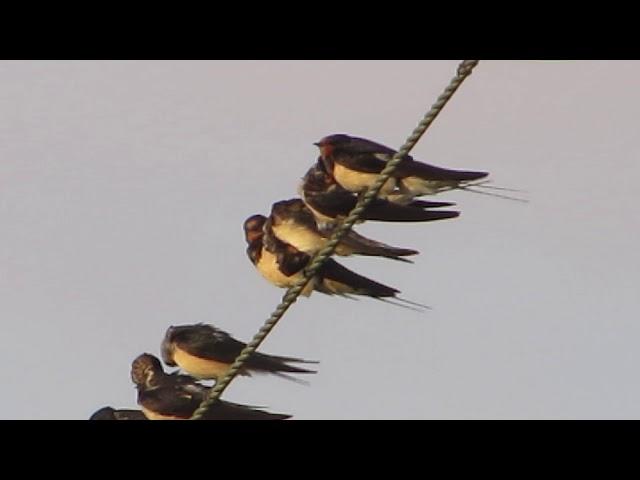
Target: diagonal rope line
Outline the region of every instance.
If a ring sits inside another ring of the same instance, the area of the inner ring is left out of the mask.
[[[389,178],[404,156],[409,153],[462,83],[467,78],[478,63],[478,60],[465,60],[459,64],[456,74],[445,89],[422,119],[397,153],[386,164],[374,183],[359,200],[354,208],[325,245],[313,258],[305,270],[303,278],[287,290],[280,303],[258,332],[237,357],[223,378],[218,381],[192,416],[191,420],[199,420],[219,398],[230,383],[240,371],[248,357],[253,354],[289,308],[297,299],[307,284],[313,277],[322,265],[334,252],[338,244],[358,220],[363,212],[378,194],[383,185]]]

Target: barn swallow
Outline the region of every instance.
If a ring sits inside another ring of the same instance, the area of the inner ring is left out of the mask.
[[[227,333],[213,326],[200,323],[195,325],[171,326],[166,333],[161,348],[163,362],[170,366],[178,366],[190,375],[199,379],[213,379],[218,380],[224,376],[235,359],[247,345],[237,340]],[[251,372],[270,373],[292,379],[287,373],[313,374],[318,372],[290,365],[287,363],[318,363],[297,358],[271,355],[255,352],[247,359],[240,374],[249,376]]]
[[[147,420],[147,418],[142,411],[138,410],[122,409],[117,410],[110,407],[103,407],[94,413],[88,420]]]
[[[334,134],[323,138],[315,144],[319,149],[326,169],[343,188],[355,193],[361,193],[373,184],[385,165],[397,152],[390,148],[366,139],[342,134]],[[438,167],[414,160],[410,155],[406,155],[398,165],[388,182],[384,185],[379,194],[380,198],[387,198],[397,187],[399,194],[388,198],[404,203],[417,196],[434,194],[441,191],[464,187],[473,181],[479,180],[488,176],[489,172],[455,170]]]
[[[158,358],[145,352],[132,361],[131,377],[138,390],[138,403],[141,407],[144,414],[149,420],[184,420],[190,418],[208,394],[210,388],[200,384],[192,377],[185,375],[165,373]],[[269,413],[255,407],[218,400],[202,418],[208,420],[283,420],[291,417],[290,415]]]
[[[267,218],[260,215],[254,215],[244,222],[246,240],[252,239],[247,249],[247,253],[250,259],[264,278],[271,283],[281,288],[290,288],[303,278],[305,269],[311,260],[311,256],[278,239],[268,227]],[[400,291],[360,275],[346,268],[330,257],[322,265],[314,277],[307,284],[300,294],[307,297],[315,290],[328,295],[338,295],[346,297],[353,295],[366,296],[397,305],[387,299],[392,298],[402,302],[425,308],[429,307],[396,296]]]
[[[277,238],[303,252],[312,255],[321,250],[333,232],[333,228],[320,229],[312,212],[301,199],[296,198],[277,202],[272,205],[271,214],[267,222],[268,226]],[[408,262],[410,261],[401,257],[418,254],[416,250],[393,247],[358,234],[351,229],[343,238],[336,248],[335,253],[341,256],[358,255],[379,256]]]
[[[325,169],[324,164],[320,158],[306,173],[299,188],[299,192],[304,202],[314,215],[318,224],[322,228],[333,225],[345,218],[356,205],[358,200],[357,195],[341,187]],[[361,221],[408,222],[425,222],[458,217],[460,212],[447,210],[427,210],[433,208],[453,206],[455,203],[418,200],[411,200],[402,205],[385,199],[377,198],[370,203],[361,216]]]

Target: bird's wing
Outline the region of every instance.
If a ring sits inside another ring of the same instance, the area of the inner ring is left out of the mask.
[[[305,196],[305,201],[309,203],[311,207],[324,215],[334,218],[343,215],[347,215],[355,206],[357,202],[357,197],[350,192],[340,189],[335,189],[329,192]]]
[[[448,169],[431,165],[421,162],[405,159],[398,166],[393,176],[403,177],[417,177],[425,180],[442,181],[470,181],[480,179],[485,177],[490,173],[479,171],[469,171]]]
[[[369,205],[361,217],[367,220],[394,222],[410,222],[431,221],[458,217],[460,213],[456,211],[440,210],[428,210],[413,206],[405,206],[397,204],[381,199],[375,199]]]
[[[353,272],[330,258],[321,266],[323,281],[324,285],[328,279],[337,289],[332,293],[341,294],[355,294],[366,295],[374,297],[393,297],[399,290],[385,285]]]
[[[217,361],[225,363],[231,363],[239,354],[246,344],[235,339],[227,333],[215,328],[200,328],[184,332],[180,332],[185,334],[176,335],[173,341],[178,348],[190,354],[200,358]]]
[[[352,170],[365,173],[378,173],[382,171],[387,161],[379,158],[377,154],[367,153],[352,153],[340,152],[333,155],[332,159],[337,163]]]
[[[287,276],[294,275],[306,267],[310,259],[309,255],[299,251],[290,245],[284,244],[286,245],[278,249],[276,256],[279,267],[282,273]]]

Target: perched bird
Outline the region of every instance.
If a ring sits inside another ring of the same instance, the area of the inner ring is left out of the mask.
[[[133,361],[131,369],[131,377],[138,390],[138,403],[141,407],[144,414],[149,420],[179,420],[189,419],[207,395],[210,388],[200,384],[192,377],[185,375],[165,373],[158,358],[145,352]],[[202,418],[208,420],[283,420],[291,417],[290,415],[269,413],[255,407],[218,400]]]
[[[398,152],[390,148],[366,139],[342,134],[335,134],[325,137],[315,144],[319,148],[322,160],[327,170],[342,187],[352,192],[359,193],[364,191],[375,182],[377,176],[383,169],[387,161]],[[479,180],[488,176],[488,172],[455,170],[438,167],[414,160],[411,156],[406,155],[381,190],[379,196],[401,203],[409,202],[413,197],[437,193],[444,190],[463,187],[473,181]],[[397,187],[398,193],[390,196]]]
[[[280,240],[267,227],[267,218],[260,215],[253,215],[244,222],[245,236],[248,244],[247,253],[250,259],[262,276],[271,283],[281,288],[288,288],[294,285],[303,278],[305,269],[311,260],[311,256]],[[390,298],[425,308],[429,307],[397,297],[399,290],[385,285],[358,274],[341,265],[330,257],[320,268],[316,274],[300,293],[304,296],[310,296],[313,290],[330,295],[338,295],[348,297],[352,295],[368,296],[385,302]]]
[[[304,202],[314,216],[321,229],[333,227],[338,222],[344,219],[357,204],[358,196],[338,185],[332,176],[326,170],[320,158],[306,173],[299,188],[299,192]],[[430,210],[428,209],[453,206],[453,203],[418,200],[412,200],[403,205],[380,198],[376,198],[370,203],[361,216],[360,221],[409,222],[426,222],[458,217],[460,213],[456,211],[444,210]]]
[[[312,255],[321,250],[335,229],[325,224],[323,230],[319,227],[312,212],[301,199],[296,198],[277,202],[272,205],[271,213],[267,221],[267,226],[277,238],[303,252]],[[337,246],[335,253],[341,256],[357,255],[378,256],[408,262],[410,261],[401,257],[419,254],[416,250],[394,247],[385,244],[360,235],[351,229]]]
[[[138,410],[122,409],[117,410],[111,407],[106,406],[100,409],[93,414],[88,420],[147,420],[147,418],[142,411]]]
[[[213,379],[218,380],[223,377],[235,359],[247,345],[237,340],[227,333],[211,325],[201,323],[193,325],[172,326],[167,330],[161,347],[162,359],[168,366],[178,366],[188,374],[199,379]],[[271,355],[255,352],[246,361],[240,374],[249,376],[251,372],[270,373],[292,379],[287,373],[312,374],[318,372],[290,365],[288,363],[318,363],[297,358]]]
[[[292,279],[288,277],[294,274],[285,269],[287,275],[282,271],[276,254],[268,251],[263,245],[264,235],[264,227],[267,221],[267,217],[257,214],[246,219],[243,225],[246,243],[248,244],[246,251],[247,255],[258,271],[266,280],[275,285],[282,288],[286,288],[294,283],[299,276]],[[308,297],[314,289],[314,282],[312,281],[306,285],[301,294]]]

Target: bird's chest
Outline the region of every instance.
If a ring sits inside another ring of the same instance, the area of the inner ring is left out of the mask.
[[[280,270],[276,256],[264,248],[263,249],[260,258],[257,264],[257,268],[264,278],[278,287],[287,288],[293,285],[301,274],[299,273],[289,276],[284,275]]]
[[[356,171],[339,164],[335,163],[333,170],[333,176],[337,183],[345,189],[355,193],[359,193],[368,189],[375,181],[378,176],[378,173],[369,173]],[[391,177],[385,183],[380,191],[379,196],[384,197],[394,190],[396,183],[395,178]]]
[[[260,260],[256,265],[258,270],[262,275],[266,279],[271,283],[282,288],[289,288],[303,278],[303,271],[301,270],[290,276],[286,276],[281,272],[275,255],[263,248]],[[302,291],[301,296],[309,297],[314,289],[314,279],[308,283]]]
[[[301,251],[309,254],[313,254],[321,249],[326,240],[316,231],[304,226],[288,221],[272,227],[273,231],[278,238],[291,245]]]
[[[223,376],[226,372],[230,365],[226,363],[214,360],[201,358],[185,352],[178,348],[176,348],[173,355],[174,361],[185,371],[196,378],[203,379],[217,379]]]

